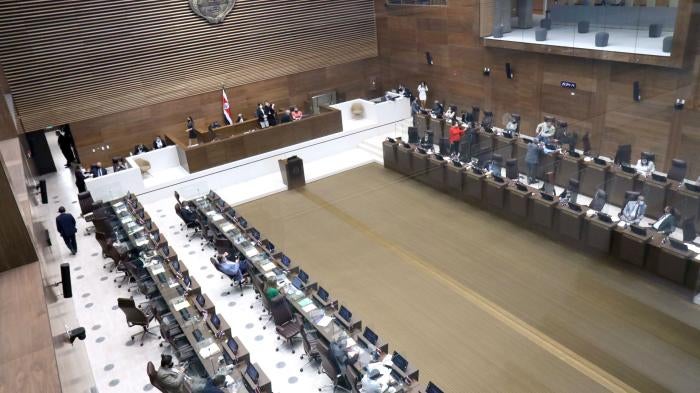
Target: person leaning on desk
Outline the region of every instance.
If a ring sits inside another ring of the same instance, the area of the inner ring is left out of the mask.
[[[657,232],[662,233],[667,236],[674,232],[676,228],[676,212],[674,208],[670,206],[666,206],[664,210],[664,214],[653,224],[652,223],[652,228],[656,230]]]

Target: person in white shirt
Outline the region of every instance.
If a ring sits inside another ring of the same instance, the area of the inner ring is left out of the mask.
[[[655,230],[668,236],[675,231],[676,227],[676,223],[675,210],[670,206],[665,206],[664,213],[652,226]]]
[[[505,132],[511,135],[515,135],[517,132],[518,125],[516,119],[512,116],[505,127]]]
[[[446,121],[447,122],[452,122],[455,116],[455,113],[452,106],[449,106],[446,111],[443,115],[443,117]]]
[[[427,93],[429,90],[427,85],[425,82],[421,82],[417,87],[418,97],[421,103],[421,107],[425,108],[426,107],[427,97]]]
[[[553,137],[556,131],[556,127],[554,125],[554,119],[548,116],[544,118],[544,122],[537,125],[536,132],[536,136],[538,140],[545,143],[549,143],[549,139]]]
[[[381,374],[379,370],[375,369],[372,369],[365,373],[361,380],[361,384],[360,393],[382,393],[386,391],[389,387],[388,385],[379,381]]]
[[[644,216],[646,209],[646,204],[643,196],[639,196],[637,200],[630,200],[624,207],[622,211],[619,216],[621,220],[627,224],[638,224]]]
[[[649,160],[648,159],[648,158],[644,156],[637,162],[636,166],[636,170],[641,174],[646,177],[650,176],[652,172],[656,171],[655,170],[655,165],[653,161]]]

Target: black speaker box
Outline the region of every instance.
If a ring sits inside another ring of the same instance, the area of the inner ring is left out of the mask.
[[[428,65],[433,65],[433,59],[430,52],[426,52],[426,60]]]
[[[641,101],[641,96],[640,85],[639,81],[634,81],[633,84],[633,100],[637,102]]]
[[[40,180],[39,184],[41,199],[42,204],[48,204],[47,186],[45,180]]]
[[[419,142],[419,138],[417,128],[415,127],[408,127],[408,143],[415,144]]]
[[[304,173],[303,160],[296,156],[292,156],[287,159],[279,160],[279,164],[283,179],[284,184],[288,186],[288,189],[294,189],[305,185],[305,177]]]
[[[506,63],[505,65],[506,77],[509,79],[513,79],[514,76],[513,73],[510,63]]]
[[[60,266],[62,284],[63,294],[64,298],[72,298],[72,289],[70,271],[70,267],[68,263],[62,263]]]

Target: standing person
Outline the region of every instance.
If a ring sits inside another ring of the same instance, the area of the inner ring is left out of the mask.
[[[85,176],[82,171],[82,170],[79,166],[75,171],[75,183],[79,193],[82,193],[86,191]]]
[[[265,128],[269,127],[268,117],[267,116],[267,112],[265,108],[262,104],[259,103],[256,111],[256,115],[258,119],[258,122],[261,128]]]
[[[420,83],[417,88],[418,96],[421,103],[421,105],[424,109],[426,107],[427,97],[427,92],[429,91],[428,87],[425,82],[420,82]]]
[[[243,115],[241,114],[243,113],[238,113],[236,121],[236,123],[241,123],[245,122],[245,119]]]
[[[197,135],[194,124],[193,120],[191,116],[187,116],[186,121],[186,131],[188,134],[189,143],[187,144],[190,146],[197,144]]]
[[[543,122],[539,124],[536,129],[536,136],[538,140],[545,143],[549,143],[549,140],[554,137],[556,131],[556,127],[554,125],[554,120],[551,116],[546,116]]]
[[[75,235],[77,232],[76,226],[76,222],[74,218],[70,213],[66,213],[66,209],[62,206],[58,209],[59,214],[56,218],[56,226],[59,233],[70,250],[72,255],[75,255],[77,252],[77,244]]]
[[[70,167],[71,163],[75,161],[75,159],[71,145],[68,137],[61,133],[61,131],[55,131],[58,138],[58,144],[62,154],[67,161],[65,165],[66,168]]]
[[[531,141],[527,146],[527,151],[525,157],[525,161],[527,166],[528,174],[528,184],[534,183],[537,176],[537,169],[539,162],[540,157],[540,153],[542,149],[540,145],[535,141]]]
[[[453,158],[459,154],[459,144],[462,137],[464,133],[456,121],[452,121],[452,125],[449,131],[450,150],[450,154]]]
[[[272,103],[267,106],[268,116],[268,121],[270,126],[273,126],[277,124],[277,115],[275,105],[276,104]]]

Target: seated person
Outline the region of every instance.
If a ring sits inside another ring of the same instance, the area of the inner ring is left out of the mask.
[[[644,216],[646,209],[646,204],[643,196],[639,196],[637,200],[631,200],[627,202],[619,216],[622,221],[627,224],[634,224],[638,225],[641,220]]]
[[[94,166],[93,165],[90,172],[92,175],[92,177],[98,177],[107,175],[107,171],[106,169],[102,167],[102,163],[100,162],[96,162]]]
[[[547,116],[542,123],[538,124],[536,131],[536,136],[538,140],[544,143],[548,143],[549,141],[554,135],[556,131],[556,128],[553,123],[553,118]]]
[[[161,354],[161,365],[157,372],[156,376],[158,380],[165,389],[167,393],[186,393],[190,391],[189,383],[184,372],[185,368],[181,366],[177,367],[174,367],[172,356],[165,354]]]
[[[649,177],[655,170],[655,166],[654,162],[649,160],[646,156],[642,156],[642,158],[641,159],[637,161],[637,163],[635,167],[637,171],[637,172],[646,177]]]
[[[674,232],[676,228],[676,224],[675,209],[670,206],[665,206],[664,213],[652,226],[655,230],[666,235],[667,236]]]
[[[236,259],[232,260],[228,258],[229,254],[226,252],[217,253],[215,259],[218,263],[218,267],[220,271],[221,271],[231,278],[233,278],[235,282],[240,283],[243,281],[243,274],[240,267],[239,261]]]
[[[379,370],[373,368],[364,374],[361,380],[361,384],[360,393],[376,393],[391,392],[390,387],[386,384],[379,381],[381,374]]]
[[[271,300],[279,295],[280,293],[277,287],[276,283],[276,279],[273,277],[267,277],[264,288],[265,296],[270,300]]]
[[[299,110],[298,107],[295,106],[292,111],[291,113],[293,121],[300,120],[302,119],[303,115],[302,111]]]
[[[241,114],[243,113],[239,113],[237,116],[237,118],[235,122],[237,123],[241,123],[245,122],[245,119],[243,115]]]
[[[153,142],[153,149],[160,149],[165,147],[166,145],[165,141],[159,136],[157,136]]]
[[[133,154],[136,155],[147,152],[150,150],[143,144],[137,144],[134,149]]]
[[[114,172],[122,171],[123,170],[127,169],[127,167],[124,158],[119,158],[118,160],[114,161],[114,165],[113,166]]]
[[[285,123],[292,122],[291,110],[287,109],[283,114],[281,117],[281,123]]]
[[[444,106],[437,100],[436,99],[430,115],[436,118],[442,118],[444,111]]]

